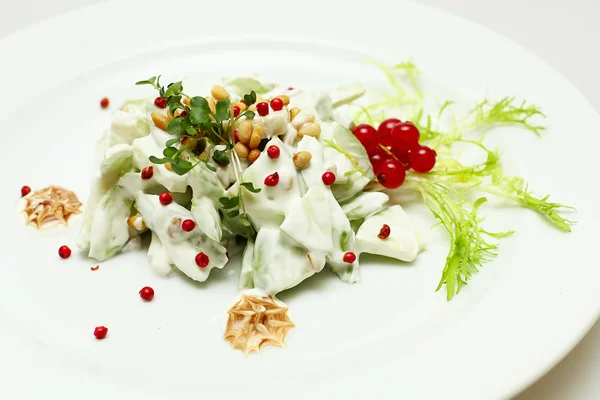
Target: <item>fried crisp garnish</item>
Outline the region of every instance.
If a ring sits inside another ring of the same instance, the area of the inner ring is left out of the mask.
[[[240,300],[228,311],[229,315],[224,336],[231,343],[233,348],[242,350],[246,356],[252,352],[258,352],[265,346],[285,347],[284,341],[290,329],[296,327],[287,314],[288,308],[281,303],[278,304],[272,296],[264,296],[243,294]]]
[[[73,215],[81,213],[81,203],[74,192],[68,190],[57,186],[50,186],[44,189],[39,190],[28,195],[24,198],[26,204],[23,211],[27,216],[27,224],[31,224],[40,229],[60,224],[68,225],[69,218]]]

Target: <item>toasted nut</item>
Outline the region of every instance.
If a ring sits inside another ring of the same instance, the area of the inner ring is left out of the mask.
[[[172,172],[173,171],[172,166],[170,162],[166,162],[164,165],[166,169]]]
[[[263,137],[263,129],[261,125],[258,125],[254,126],[249,144],[249,148],[252,149],[256,149],[259,145]]]
[[[183,103],[189,107],[191,107],[191,103],[189,98],[188,97],[184,97],[183,99]]]
[[[128,218],[127,222],[129,227],[137,231],[142,231],[146,229],[146,225],[141,215],[137,214],[132,216]]]
[[[258,103],[255,103],[248,107],[248,110],[255,112],[257,111],[257,107],[256,104]]]
[[[289,97],[285,95],[278,95],[277,98],[281,99],[284,105],[285,106],[289,105],[290,101]]]
[[[293,125],[295,129],[299,130],[303,125],[310,122],[314,122],[315,118],[315,116],[311,114],[303,114],[305,115],[300,115],[295,118],[292,122],[292,126]]]
[[[165,131],[166,131],[168,124],[169,124],[170,120],[168,116],[164,114],[156,112],[152,112],[151,115],[152,120],[157,127]]]
[[[211,97],[207,96],[205,99],[207,100],[209,107],[210,111],[213,113],[215,113],[216,109],[216,104],[215,100]]]
[[[253,149],[248,155],[248,161],[251,161],[249,162],[254,163],[258,158],[261,154],[260,150],[256,149]]]
[[[252,133],[252,123],[250,120],[246,120],[242,122],[238,128],[238,137],[240,142],[244,144],[249,144]]]
[[[231,103],[232,107],[235,106],[236,106],[240,108],[240,111],[242,111],[246,110],[247,107],[245,103],[241,102],[235,102]]]
[[[227,90],[223,87],[219,85],[214,85],[212,89],[211,90],[211,94],[214,99],[218,101],[223,99],[227,99],[231,97]]]
[[[319,124],[314,122],[310,122],[303,125],[298,132],[300,136],[310,136],[317,137],[319,136],[321,132],[321,128]]]
[[[292,107],[294,108],[290,109],[290,121],[293,121],[295,117],[299,114],[301,110],[297,107]]]
[[[292,160],[297,169],[301,169],[305,168],[308,165],[312,158],[312,154],[309,152],[305,151],[301,151],[297,153],[292,157]]]
[[[239,142],[235,144],[234,148],[237,154],[240,158],[248,158],[249,154],[249,150],[246,146],[246,145],[240,142]]]

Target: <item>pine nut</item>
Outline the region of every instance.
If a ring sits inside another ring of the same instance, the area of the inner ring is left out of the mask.
[[[295,117],[299,114],[301,110],[297,107],[292,107],[294,108],[290,109],[290,121],[293,121]]]
[[[216,111],[216,104],[215,100],[211,97],[207,96],[205,99],[207,100],[211,113],[215,113]]]
[[[152,112],[151,115],[152,120],[156,126],[164,131],[166,131],[168,125],[170,121],[168,116],[164,114],[156,112]]]
[[[250,120],[246,120],[242,122],[238,128],[238,137],[240,142],[244,144],[249,144],[252,133],[252,123]]]
[[[253,149],[248,155],[248,161],[251,161],[249,162],[254,163],[258,158],[261,154],[260,150],[256,149]]]
[[[284,105],[285,106],[289,105],[290,101],[289,97],[285,95],[278,95],[277,98],[281,99]]]
[[[235,144],[234,149],[239,157],[242,158],[248,158],[249,152],[249,151],[245,144],[239,142]]]
[[[166,162],[164,165],[167,170],[171,172],[173,172],[172,166],[170,162]]]
[[[221,100],[230,98],[230,95],[227,90],[223,87],[219,85],[214,85],[212,89],[211,90],[211,94],[214,99],[218,101]]]
[[[242,111],[246,110],[247,107],[245,103],[239,102],[235,102],[231,103],[232,107],[235,106],[236,106],[240,108],[240,111]]]
[[[296,130],[300,130],[300,129],[303,125],[307,123],[314,122],[315,118],[315,116],[311,114],[304,114],[306,115],[297,116],[292,122],[292,124]]]
[[[301,151],[301,152],[296,153],[292,158],[294,164],[298,169],[302,169],[306,167],[308,165],[312,158],[312,154],[309,152],[305,151]]]
[[[298,132],[300,136],[308,136],[317,137],[321,134],[321,129],[319,124],[314,122],[310,122],[305,124],[300,128]]]
[[[183,99],[183,103],[189,107],[191,107],[191,103],[189,98],[188,97],[184,97]]]
[[[142,231],[146,229],[146,225],[143,219],[140,214],[130,216],[127,221],[129,227],[137,231]]]
[[[249,144],[249,148],[252,149],[256,149],[259,145],[263,137],[263,129],[261,125],[258,125],[254,126]]]

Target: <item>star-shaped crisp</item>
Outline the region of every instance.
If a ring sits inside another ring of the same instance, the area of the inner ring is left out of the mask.
[[[287,314],[288,308],[276,302],[272,296],[266,296],[243,294],[240,300],[228,311],[229,315],[224,336],[231,343],[233,348],[242,350],[246,356],[252,352],[259,352],[263,347],[270,346],[285,347],[284,342],[288,332],[295,326]]]
[[[27,224],[31,224],[35,226],[39,229],[58,223],[68,225],[68,220],[72,215],[79,214],[82,204],[77,197],[75,193],[63,188],[55,186],[50,186],[46,188],[27,195],[24,199],[26,203],[24,211],[27,216]]]

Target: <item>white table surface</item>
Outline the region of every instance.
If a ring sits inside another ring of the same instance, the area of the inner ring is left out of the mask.
[[[600,25],[597,20],[600,13],[600,0],[573,0],[569,1],[549,0],[414,0],[437,7],[481,24],[515,41],[540,57],[564,75],[577,87],[596,109],[600,110],[600,49],[597,43],[600,38]],[[600,322],[598,322],[576,348],[558,365],[536,383],[519,396],[516,400],[549,399],[600,399]],[[17,2],[9,0],[0,0],[0,37],[55,15],[97,2],[99,0],[21,0]]]

